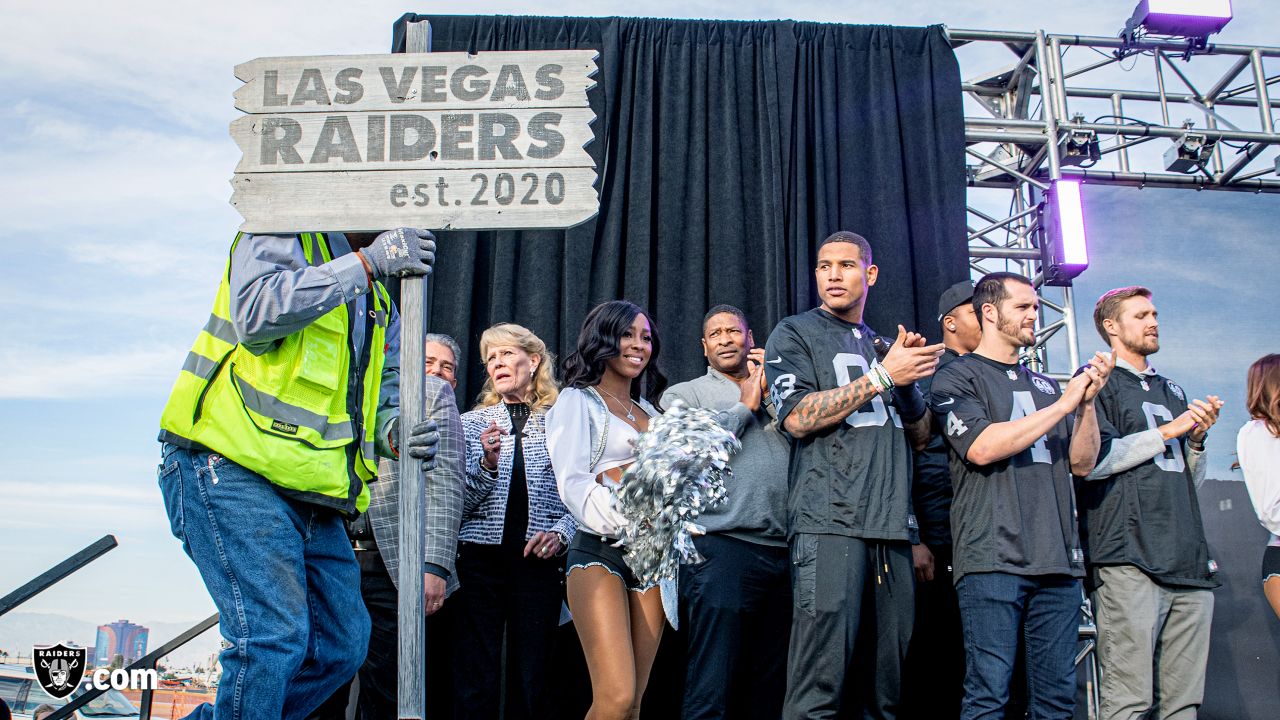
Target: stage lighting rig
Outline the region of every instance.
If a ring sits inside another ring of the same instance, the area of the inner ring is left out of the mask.
[[[1039,211],[1039,235],[1044,285],[1070,287],[1073,279],[1088,267],[1088,259],[1080,182],[1075,180],[1061,179],[1052,182],[1046,190]]]
[[[1166,39],[1185,40],[1187,44],[1182,58],[1188,61],[1193,54],[1206,48],[1209,36],[1221,31],[1232,18],[1231,0],[1140,0],[1133,13],[1119,34],[1124,44],[1115,54],[1121,59],[1139,51],[1136,46],[1146,36],[1158,36]]]
[[[1187,122],[1183,124],[1186,130],[1164,154],[1164,164],[1167,171],[1179,173],[1191,173],[1202,167],[1209,162],[1217,142],[1216,138],[1209,138],[1205,134],[1194,132],[1191,128],[1191,123]]]

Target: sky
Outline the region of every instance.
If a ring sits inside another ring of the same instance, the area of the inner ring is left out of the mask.
[[[214,611],[197,574],[170,533],[156,484],[158,418],[174,377],[207,313],[239,218],[227,201],[238,150],[229,137],[235,65],[259,56],[386,53],[393,21],[405,11],[431,12],[442,8],[383,2],[229,2],[116,2],[82,6],[28,2],[7,2],[0,34],[0,78],[8,99],[0,117],[0,243],[10,249],[0,274],[0,455],[0,594],[8,592],[104,534],[116,534],[121,547],[20,608],[92,620],[194,621]],[[1280,250],[1275,231],[1280,197],[1230,193],[1091,188],[1086,193],[1093,265],[1077,282],[1083,351],[1100,347],[1087,316],[1094,299],[1107,288],[1138,283],[1153,288],[1162,313],[1164,350],[1153,361],[1197,397],[1213,392],[1228,399],[1223,421],[1211,437],[1212,477],[1228,477],[1235,431],[1243,421],[1243,375],[1249,361],[1280,349],[1272,307]],[[871,23],[1114,35],[1132,8],[1128,1],[1090,0],[1043,4],[965,0],[730,2],[526,2],[463,3],[458,10],[476,14],[614,15]],[[1221,37],[1222,42],[1280,45],[1280,5],[1269,0],[1235,0],[1236,20]],[[966,77],[993,66],[971,58],[960,54]]]

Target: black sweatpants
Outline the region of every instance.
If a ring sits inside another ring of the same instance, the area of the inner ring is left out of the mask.
[[[680,625],[687,634],[687,663],[682,715],[683,720],[741,719],[775,720],[780,716],[785,683],[786,654],[791,621],[791,599],[788,548],[764,545],[714,533],[694,539],[695,546],[705,562],[679,567]]]
[[[965,653],[958,599],[951,570],[952,550],[951,545],[929,545],[935,561],[934,580],[916,584],[915,623],[904,668],[902,711],[899,716],[905,720],[956,720],[960,716],[965,670]]]
[[[450,602],[454,604],[454,662],[455,718],[462,720],[498,720],[503,675],[502,668],[504,633],[506,642],[505,713],[500,716],[510,720],[541,720],[549,716],[547,691],[552,674],[556,635],[564,592],[564,559],[521,555],[521,549],[506,546],[461,543],[456,564],[460,588]]]
[[[788,659],[788,679],[783,717],[787,720],[833,719],[850,713],[842,713],[846,688],[864,710],[863,716],[872,720],[895,720],[899,709],[902,664],[910,641],[914,615],[913,572],[910,545],[904,541],[881,541],[826,534],[796,534],[791,541],[793,584],[793,617]]]

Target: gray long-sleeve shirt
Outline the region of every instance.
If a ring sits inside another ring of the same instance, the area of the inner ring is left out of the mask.
[[[730,461],[734,476],[728,485],[726,500],[715,508],[705,511],[697,521],[709,532],[721,533],[754,543],[778,546],[786,546],[786,508],[788,488],[789,444],[778,428],[772,404],[764,401],[754,413],[739,401],[740,389],[737,381],[709,367],[706,375],[670,387],[663,396],[662,404],[668,407],[677,398],[688,405],[716,411],[716,422],[732,432],[741,443],[741,449]]]
[[[304,328],[339,305],[349,303],[353,318],[364,318],[370,288],[363,265],[342,233],[325,234],[334,260],[317,266],[308,265],[298,237],[293,235],[244,235],[236,245],[231,260],[229,284],[231,320],[240,343],[255,355],[267,352],[275,342]],[[387,441],[390,421],[399,414],[399,316],[392,305],[385,337],[385,357],[376,420],[376,446],[379,454],[389,458],[393,455]],[[352,368],[364,368],[365,322],[351,322]]]

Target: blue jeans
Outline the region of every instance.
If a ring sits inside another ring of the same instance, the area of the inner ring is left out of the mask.
[[[1080,580],[1067,576],[1022,576],[1004,573],[989,572],[964,575],[957,585],[966,654],[965,695],[961,715],[962,720],[1001,718],[1009,698],[1009,687],[1019,642],[1025,642],[1025,653],[1028,701],[1027,720],[1069,720],[1073,717],[1076,687],[1075,662],[1082,594]]]
[[[334,511],[291,500],[277,493],[266,479],[218,455],[163,444],[159,483],[172,531],[196,566],[220,614],[220,630],[226,642],[220,657],[223,672],[214,706],[203,704],[187,717],[198,719],[239,720],[247,718],[303,719],[357,671],[366,654],[371,623],[360,594],[360,573],[341,517]]]

